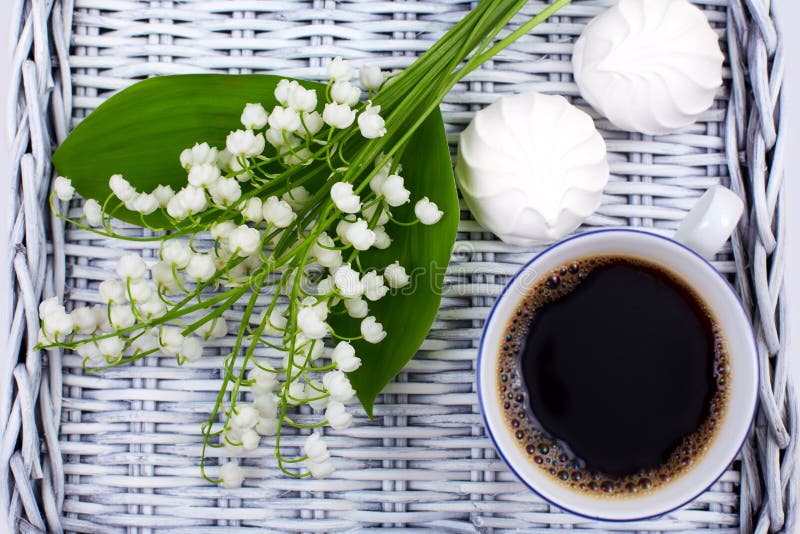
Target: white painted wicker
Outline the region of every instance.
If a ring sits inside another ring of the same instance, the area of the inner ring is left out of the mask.
[[[684,508],[659,519],[629,524],[598,523],[562,512],[524,489],[497,458],[480,422],[474,383],[476,345],[489,307],[507,279],[534,252],[502,244],[476,225],[465,210],[439,316],[422,350],[383,395],[373,426],[361,414],[352,428],[328,436],[340,468],[332,480],[290,480],[277,474],[269,444],[246,460],[248,487],[232,491],[210,486],[198,476],[199,428],[217,386],[219,356],[209,355],[195,366],[179,368],[167,357],[90,376],[83,373],[76,355],[34,351],[38,299],[57,293],[71,303],[92,299],[90,291],[123,251],[120,245],[65,227],[48,213],[44,200],[51,178],[50,152],[85,115],[115,91],[147,76],[196,72],[268,72],[312,79],[322,79],[326,62],[335,55],[396,69],[406,66],[475,3],[461,0],[12,0],[5,10],[15,23],[9,130],[14,139],[11,195],[17,207],[9,242],[17,286],[0,290],[15,315],[2,321],[12,335],[0,364],[0,415],[5,432],[0,450],[0,532],[232,532],[244,527],[275,531],[310,531],[370,528],[449,531],[677,531],[740,532],[796,531],[798,418],[785,350],[784,250],[781,91],[783,53],[769,0],[697,0],[721,36],[728,53],[727,82],[714,107],[684,133],[656,138],[617,131],[601,118],[597,122],[609,145],[612,174],[601,208],[585,227],[637,225],[668,234],[707,186],[722,181],[746,199],[747,213],[729,249],[718,257],[717,268],[731,275],[755,321],[762,361],[761,405],[755,429],[740,458],[713,488]],[[570,73],[570,50],[582,27],[612,0],[576,1],[457,86],[442,105],[451,143],[476,111],[502,94],[532,89],[577,97]],[[523,12],[533,14],[547,2],[533,0]]]

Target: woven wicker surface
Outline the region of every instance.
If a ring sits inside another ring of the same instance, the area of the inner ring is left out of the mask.
[[[668,235],[706,187],[722,181],[743,196],[749,206],[740,231],[714,264],[733,280],[754,317],[762,358],[761,406],[755,430],[741,457],[712,489],[684,508],[659,519],[627,524],[599,523],[562,512],[526,490],[498,458],[481,424],[474,383],[476,348],[485,316],[507,279],[536,252],[506,245],[481,230],[464,209],[440,314],[419,354],[383,395],[371,426],[361,412],[350,430],[327,433],[339,469],[331,480],[291,480],[277,474],[268,440],[244,461],[249,478],[245,488],[225,491],[199,479],[200,426],[218,388],[220,356],[233,342],[223,339],[200,363],[180,368],[167,356],[95,375],[83,374],[77,355],[33,351],[36,309],[40,295],[64,294],[71,304],[92,301],[94,288],[126,249],[60,224],[43,207],[51,173],[49,153],[76,123],[115,91],[147,76],[192,72],[271,73],[321,80],[328,59],[339,54],[357,64],[373,62],[389,69],[406,67],[475,3],[463,1],[115,0],[16,0],[10,5],[19,43],[11,76],[17,213],[10,242],[17,246],[13,267],[17,278],[10,346],[0,368],[7,392],[0,400],[0,415],[7,428],[2,445],[0,502],[9,530],[111,532],[227,532],[249,527],[280,531],[367,528],[431,528],[439,531],[586,530],[761,532],[796,529],[798,420],[784,352],[783,250],[780,97],[783,60],[768,0],[708,0],[700,2],[727,50],[726,83],[713,108],[684,133],[656,138],[617,131],[580,101],[570,73],[570,48],[585,24],[612,1],[577,1],[458,85],[442,105],[451,143],[476,111],[503,94],[533,89],[565,95],[595,116],[609,147],[612,174],[601,209],[583,227],[640,226]],[[532,1],[523,13],[536,13],[546,2]],[[301,438],[288,437],[286,444],[297,447]],[[145,256],[156,254],[144,243]]]

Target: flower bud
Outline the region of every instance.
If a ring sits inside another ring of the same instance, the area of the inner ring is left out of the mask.
[[[335,81],[347,81],[351,80],[354,74],[354,70],[350,63],[337,56],[337,57],[330,62],[327,67],[327,73],[329,78]]]
[[[267,124],[268,118],[267,112],[260,103],[247,103],[245,106],[240,118],[241,123],[248,129],[253,130],[260,130]]]
[[[379,343],[385,338],[387,334],[383,328],[382,324],[377,322],[374,316],[368,316],[361,322],[360,329],[365,341],[375,344]]]
[[[343,430],[349,427],[352,422],[352,414],[347,413],[345,406],[341,402],[331,401],[326,408],[325,415],[329,425],[336,430]]]
[[[396,289],[408,285],[409,281],[409,277],[404,267],[400,265],[398,261],[395,261],[394,263],[387,266],[384,271],[384,278],[389,286]]]
[[[337,182],[331,187],[330,195],[338,209],[345,213],[358,213],[361,208],[361,204],[360,197],[354,193],[352,184],[345,182]]]
[[[428,197],[425,197],[418,201],[415,206],[415,214],[422,224],[431,225],[435,224],[442,218],[443,213],[434,202],[429,201]]]
[[[362,66],[359,72],[359,79],[365,90],[378,90],[384,82],[388,73],[383,73],[378,66],[372,65],[370,66]]]
[[[324,122],[333,128],[344,129],[349,127],[355,121],[356,111],[345,104],[327,103],[324,108],[322,117]]]
[[[85,200],[83,207],[83,211],[86,221],[89,226],[96,227],[102,225],[102,206],[94,199]]]
[[[53,183],[53,191],[58,198],[63,201],[69,201],[73,199],[75,193],[75,189],[72,184],[70,179],[62,176],[57,176]]]

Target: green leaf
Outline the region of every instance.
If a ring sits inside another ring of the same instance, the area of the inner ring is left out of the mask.
[[[240,127],[238,119],[246,102],[261,102],[269,111],[276,103],[273,93],[280,77],[261,75],[182,75],[152,78],[138,83],[110,98],[79,124],[53,156],[53,161],[59,173],[70,178],[81,196],[102,201],[109,195],[108,179],[112,174],[121,173],[140,191],[150,191],[160,184],[168,184],[177,190],[186,184],[186,173],[177,159],[181,150],[204,140],[213,146],[224,147],[227,133]],[[388,335],[381,343],[374,345],[361,341],[353,342],[363,366],[349,376],[369,416],[377,396],[414,355],[422,343],[437,313],[441,297],[441,289],[458,225],[459,209],[448,145],[441,114],[437,111],[427,117],[411,139],[401,159],[406,186],[412,193],[412,202],[391,211],[398,221],[414,220],[413,203],[425,195],[445,212],[443,219],[433,226],[401,226],[389,223],[387,230],[394,243],[386,250],[371,250],[361,254],[362,267],[381,269],[397,260],[412,276],[412,284],[370,304],[370,314],[382,323]],[[329,319],[337,332],[358,333],[359,322],[341,314],[332,314]],[[134,224],[142,224],[140,215],[120,208],[115,213],[116,217]],[[152,226],[165,226],[167,220],[157,212],[144,219]],[[324,85],[300,81],[306,87],[318,90],[320,104],[324,101]]]
[[[53,163],[60,174],[70,178],[81,197],[96,199],[102,203],[111,192],[107,181],[112,174],[122,174],[139,192],[150,192],[160,184],[171,185],[176,191],[187,183],[187,174],[178,161],[181,150],[204,141],[215,147],[224,148],[227,135],[233,130],[242,128],[239,119],[245,103],[261,102],[268,110],[277,104],[273,91],[282,77],[268,75],[200,75],[157,76],[134,84],[105,101],[76,127],[53,155]],[[142,221],[140,214],[117,207],[114,216],[129,223],[141,225]],[[153,227],[165,227],[169,224],[162,214],[156,212],[144,218]],[[317,90],[320,102],[324,102],[324,85],[298,80],[306,88]],[[118,200],[110,206],[119,206]]]

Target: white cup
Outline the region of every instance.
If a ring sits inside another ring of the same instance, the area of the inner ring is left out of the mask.
[[[661,515],[681,507],[702,493],[716,481],[735,458],[748,434],[757,403],[758,377],[757,351],[750,321],[735,292],[724,277],[705,259],[689,248],[671,239],[638,230],[615,229],[584,233],[557,243],[537,256],[521,269],[501,294],[491,312],[482,337],[478,360],[478,394],[485,425],[500,455],[520,480],[546,500],[570,512],[594,519],[618,521],[638,520]],[[545,275],[575,260],[589,256],[609,254],[639,257],[660,266],[678,277],[697,293],[712,312],[727,342],[731,371],[731,383],[727,408],[707,451],[689,470],[671,482],[647,492],[619,498],[589,495],[570,488],[533,463],[507,427],[497,393],[499,377],[497,371],[499,351],[508,321],[530,289]]]

